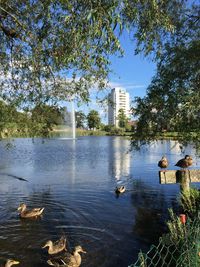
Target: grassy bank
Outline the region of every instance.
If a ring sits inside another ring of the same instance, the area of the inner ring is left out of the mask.
[[[23,137],[21,138],[36,137],[51,137],[68,136],[72,136],[72,129],[63,125],[59,125],[54,126],[50,130],[45,124],[39,123],[33,123],[29,122],[28,124],[24,123],[15,123],[7,123],[3,125],[0,125],[0,138],[16,138]],[[109,131],[102,130],[98,129],[96,130],[76,129],[76,136],[126,136],[134,138],[134,132],[128,131],[123,130],[125,129],[118,128],[114,128]],[[169,140],[167,139],[175,140],[179,139],[180,140],[184,140],[184,134],[177,132],[159,132],[155,137],[156,139],[161,140]],[[196,133],[187,133],[191,136],[196,135]],[[137,140],[137,138],[134,139]]]

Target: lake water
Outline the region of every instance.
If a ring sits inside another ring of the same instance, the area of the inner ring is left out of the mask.
[[[6,141],[0,141],[0,263],[7,258],[15,258],[21,262],[20,266],[32,267],[49,266],[46,262],[48,258],[47,251],[41,248],[48,239],[56,240],[65,233],[71,248],[79,244],[88,252],[82,256],[82,267],[126,267],[135,261],[140,249],[147,251],[152,243],[156,243],[159,237],[165,230],[165,223],[168,208],[177,206],[177,197],[180,185],[159,185],[157,162],[164,153],[170,161],[169,169],[175,169],[174,165],[182,156],[178,143],[171,141],[160,142],[139,151],[128,152],[129,148],[129,141],[120,137],[92,137],[81,137],[76,140],[43,139],[13,139],[8,146]],[[23,202],[29,207],[45,207],[44,215],[36,220],[20,220],[17,210],[18,205]],[[114,190],[117,185],[125,185],[128,191],[116,198]],[[194,158],[195,163],[193,168],[198,168],[200,163],[193,150],[189,147],[184,153],[191,154]]]

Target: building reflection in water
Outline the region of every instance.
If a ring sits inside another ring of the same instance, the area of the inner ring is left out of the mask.
[[[109,151],[110,154],[109,159],[109,174],[113,177],[115,177],[117,181],[121,179],[121,177],[125,177],[129,178],[130,176],[131,158],[131,154],[129,151],[130,145],[130,141],[128,140],[117,137],[118,138],[110,138],[109,146],[110,146],[108,151]]]

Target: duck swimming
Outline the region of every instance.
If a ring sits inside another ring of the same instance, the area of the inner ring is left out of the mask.
[[[35,208],[31,210],[27,210],[27,208],[25,204],[23,203],[18,207],[18,211],[20,211],[20,217],[23,218],[31,218],[40,216],[43,212],[44,208]]]
[[[51,240],[47,241],[45,245],[42,248],[48,247],[48,254],[52,255],[55,254],[56,254],[64,250],[66,250],[66,238],[65,238],[62,236],[59,240],[53,243]]]
[[[158,166],[161,168],[167,168],[169,163],[168,162],[167,158],[166,158],[164,155],[158,163]]]
[[[14,260],[10,259],[9,258],[6,262],[4,267],[12,267],[10,266],[18,264],[21,262]]]
[[[62,257],[49,259],[47,262],[49,265],[59,267],[79,267],[81,264],[81,255],[78,253],[86,253],[81,246],[77,246],[74,248],[74,252],[72,254],[68,253],[67,253]]]
[[[120,194],[125,192],[126,189],[125,186],[119,186],[121,187],[116,187],[115,192],[116,194]]]
[[[191,166],[193,162],[193,160],[191,156],[187,155],[186,154],[185,158],[179,160],[179,161],[174,165],[182,168],[187,168]]]

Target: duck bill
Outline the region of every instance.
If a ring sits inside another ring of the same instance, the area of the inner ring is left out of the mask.
[[[21,207],[18,207],[17,210],[20,211],[21,211]]]
[[[16,265],[20,263],[19,261],[13,261],[13,264]]]
[[[82,249],[83,250],[80,252],[84,253],[88,253],[86,251]]]
[[[42,245],[42,249],[46,248],[47,246],[47,245],[46,243],[43,247]]]

